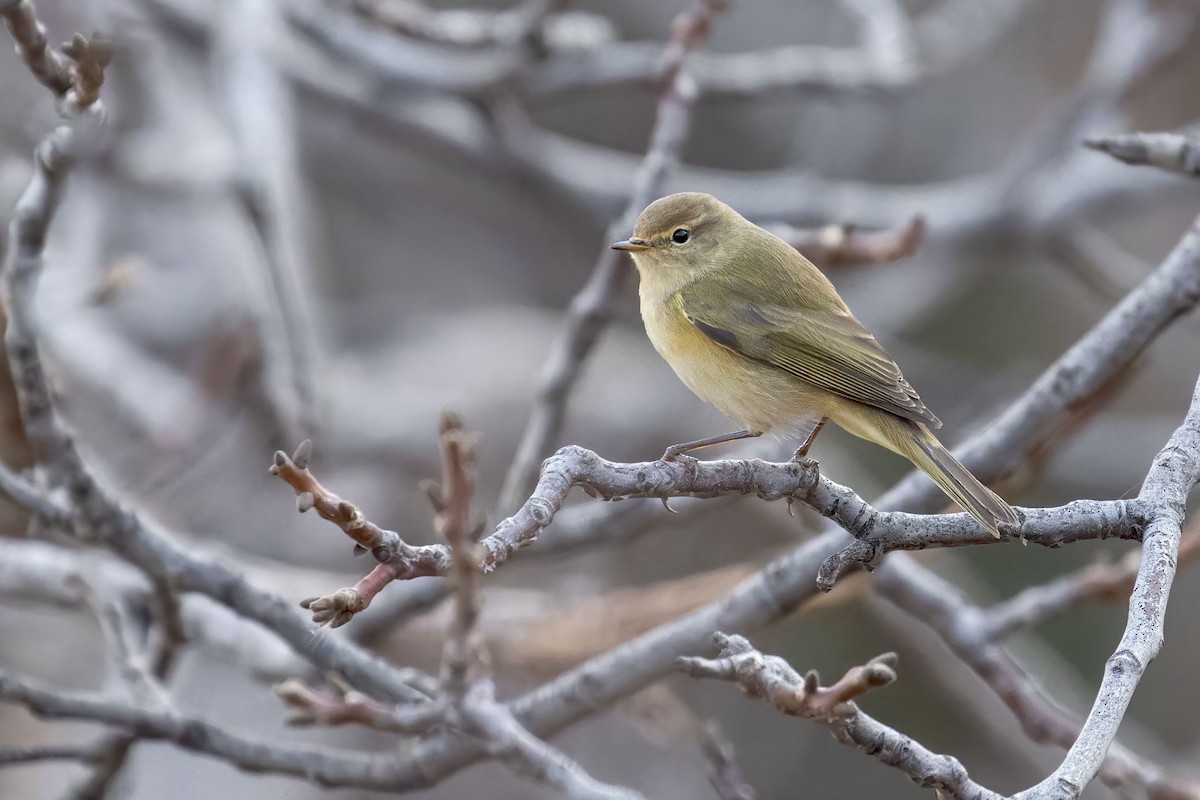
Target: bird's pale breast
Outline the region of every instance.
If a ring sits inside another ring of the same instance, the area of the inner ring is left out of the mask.
[[[752,430],[789,435],[806,435],[813,424],[827,413],[826,408],[833,399],[826,393],[774,367],[750,360],[715,343],[689,322],[675,300],[643,297],[641,307],[648,338],[684,384],[699,397],[717,408],[739,425]]]

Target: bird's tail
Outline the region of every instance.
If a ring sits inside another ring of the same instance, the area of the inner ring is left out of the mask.
[[[937,486],[995,536],[1000,537],[999,525],[1018,525],[1019,520],[1015,512],[1006,502],[978,480],[953,456],[923,424],[906,421],[915,435],[908,437],[902,453],[931,478]]]

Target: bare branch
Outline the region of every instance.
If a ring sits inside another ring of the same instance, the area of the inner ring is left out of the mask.
[[[1200,143],[1192,135],[1173,133],[1132,133],[1119,135],[1093,138],[1084,142],[1086,146],[1106,153],[1128,164],[1147,165],[1193,177],[1200,177]]]
[[[918,215],[913,217],[906,225],[900,228],[875,232],[861,232],[852,224],[829,225],[818,229],[810,229],[781,225],[768,225],[768,229],[782,238],[816,264],[825,269],[833,269],[865,265],[889,264],[912,256],[919,247],[925,232],[924,218]]]
[[[477,629],[480,606],[476,549],[481,526],[473,525],[470,518],[470,504],[474,493],[477,458],[475,440],[463,430],[461,422],[454,414],[444,413],[440,424],[440,439],[442,447],[442,483],[427,490],[436,510],[436,525],[452,553],[451,581],[454,593],[453,611],[443,650],[442,688],[448,702],[456,707],[464,704],[475,686],[490,676],[490,661]]]
[[[852,745],[907,774],[919,786],[936,789],[940,796],[977,799],[992,798],[999,800],[1000,796],[971,781],[965,769],[957,759],[932,752],[910,738],[879,722],[860,710],[853,701],[864,693],[895,681],[896,654],[887,653],[849,671],[833,685],[823,686],[817,673],[811,670],[803,677],[781,658],[765,655],[754,649],[744,637],[719,633],[714,636],[721,653],[716,660],[687,657],[678,659],[678,668],[695,678],[710,678],[735,682],[751,697],[765,699],[784,714],[812,719],[827,727],[840,742]]]
[[[356,725],[408,735],[423,733],[440,721],[444,713],[443,705],[434,702],[405,706],[387,706],[354,689],[335,676],[331,676],[331,691],[315,690],[296,680],[285,681],[274,688],[275,694],[294,712],[286,720],[287,724],[294,727]]]
[[[1097,562],[1043,585],[1030,587],[1021,591],[1004,601],[987,608],[980,624],[984,631],[981,635],[989,641],[1000,641],[1021,629],[1034,627],[1049,618],[1075,606],[1087,602],[1115,603],[1128,601],[1133,590],[1140,563],[1140,551],[1132,550],[1119,560]],[[1192,525],[1191,531],[1184,534],[1179,550],[1178,567],[1182,569],[1200,559],[1200,526]]]
[[[351,10],[376,24],[410,38],[435,44],[472,49],[510,46],[524,42],[533,37],[541,40],[540,48],[549,51],[608,43],[614,35],[612,25],[604,18],[581,12],[563,13],[564,0],[528,0],[513,8],[497,11],[485,8],[433,10],[413,0],[349,0],[345,3]]]
[[[757,795],[753,788],[745,779],[734,757],[734,749],[717,723],[710,721],[701,730],[701,744],[708,767],[709,780],[720,800],[757,800]]]
[[[86,764],[94,762],[97,758],[97,754],[93,748],[81,747],[50,747],[34,747],[22,749],[0,749],[0,767],[29,764],[45,761],[78,761]]]
[[[266,392],[274,402],[282,431],[291,441],[314,434],[318,426],[320,398],[316,387],[317,351],[312,318],[304,283],[311,269],[308,254],[313,250],[312,220],[306,218],[305,186],[299,172],[292,90],[272,56],[284,29],[279,0],[239,0],[221,4],[213,60],[224,89],[222,98],[226,119],[237,155],[236,192],[262,245],[262,264],[268,278],[274,306],[261,334],[267,355],[281,363],[268,365]],[[279,385],[289,386],[293,397],[275,398]]]
[[[248,739],[201,718],[184,715],[170,709],[145,709],[89,694],[52,690],[27,679],[19,678],[0,670],[0,700],[21,704],[37,715],[53,719],[85,719],[124,728],[141,738],[167,740],[185,749],[216,756],[239,768],[256,772],[269,771],[311,779],[322,785],[354,786],[387,788],[390,756],[365,756],[357,752],[339,752],[292,743],[284,745]]]
[[[0,11],[16,44],[18,55],[36,79],[58,96],[63,96],[73,85],[69,59],[48,46],[44,26],[37,18],[31,0],[5,0],[0,6]]]

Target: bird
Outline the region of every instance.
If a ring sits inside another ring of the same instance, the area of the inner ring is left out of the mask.
[[[803,460],[827,421],[904,457],[928,475],[943,492],[997,538],[1002,525],[1019,525],[1015,510],[983,484],[945,448],[931,431],[943,425],[904,377],[898,365],[852,313],[827,277],[797,250],[708,193],[686,192],[665,196],[649,204],[636,220],[631,237],[610,246],[630,254],[639,275],[640,311],[649,340],[679,378],[698,397],[716,407],[740,427],[739,431],[673,445],[662,456],[670,461],[698,448],[770,434],[803,440],[793,458]]]

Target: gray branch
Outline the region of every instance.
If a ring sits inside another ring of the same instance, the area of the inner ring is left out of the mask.
[[[828,728],[839,741],[856,747],[886,764],[902,771],[921,787],[937,789],[938,795],[963,800],[1000,800],[1001,796],[973,782],[960,762],[952,757],[932,752],[909,737],[882,723],[860,710],[853,700],[867,691],[890,684],[896,679],[894,654],[879,656],[862,666],[854,668],[833,685],[823,686],[816,672],[801,676],[782,658],[765,655],[753,648],[745,638],[718,633],[714,638],[721,651],[717,659],[680,658],[678,667],[692,677],[734,681],[751,697],[765,699],[783,713],[812,719]]]
[[[1126,163],[1140,165],[1147,165],[1193,177],[1200,177],[1200,143],[1193,135],[1173,133],[1132,133],[1090,139],[1085,142],[1087,146],[1108,154]]]

